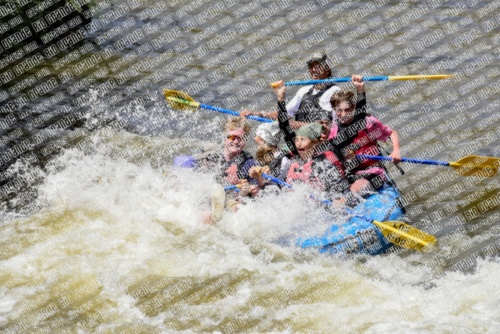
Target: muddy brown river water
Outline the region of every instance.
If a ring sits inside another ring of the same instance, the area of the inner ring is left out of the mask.
[[[276,109],[276,98],[268,83],[281,79],[290,81],[310,79],[305,62],[314,51],[325,50],[335,77],[378,75],[454,74],[453,79],[434,81],[366,82],[367,97],[373,114],[400,133],[402,156],[455,162],[466,155],[500,156],[499,108],[500,2],[483,0],[373,1],[235,1],[86,1],[1,2],[0,119],[0,331],[4,333],[268,333],[497,333],[500,329],[499,306],[499,177],[466,177],[457,174],[453,168],[401,163],[404,175],[392,164],[387,165],[403,196],[409,224],[438,237],[438,246],[426,254],[397,248],[385,255],[325,255],[280,243],[280,235],[294,235],[306,218],[315,222],[311,229],[319,234],[335,222],[326,218],[315,205],[304,199],[305,189],[259,198],[233,213],[227,212],[216,227],[201,224],[213,182],[213,176],[170,167],[175,156],[196,153],[204,144],[221,142],[221,126],[229,116],[206,110],[182,111],[171,108],[162,97],[164,88],[184,91],[200,102],[238,111],[245,109],[268,111]],[[288,87],[288,96],[292,97],[299,87]]]

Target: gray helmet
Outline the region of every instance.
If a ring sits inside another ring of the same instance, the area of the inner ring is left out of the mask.
[[[299,129],[295,131],[296,135],[308,138],[312,140],[316,140],[320,138],[322,133],[322,125],[317,123],[310,123],[310,124],[303,126]]]
[[[308,66],[313,63],[315,62],[319,63],[323,63],[326,61],[327,57],[326,53],[323,51],[320,51],[313,53],[309,59],[307,60],[307,64]]]

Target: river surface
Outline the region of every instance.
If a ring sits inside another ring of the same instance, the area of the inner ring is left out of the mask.
[[[0,332],[5,333],[268,333],[496,333],[500,332],[499,185],[498,177],[462,177],[447,167],[400,164],[405,174],[388,164],[389,172],[401,189],[407,208],[407,222],[438,237],[438,246],[426,254],[395,248],[388,254],[374,257],[363,255],[324,255],[282,243],[283,236],[296,237],[305,220],[311,221],[308,233],[320,233],[340,221],[328,219],[314,203],[305,199],[308,190],[298,187],[292,192],[266,196],[249,202],[236,212],[227,212],[216,227],[202,224],[202,216],[210,209],[209,196],[214,176],[171,167],[175,156],[196,153],[207,143],[218,144],[222,138],[221,126],[229,116],[205,110],[183,111],[171,108],[163,99],[163,88],[182,90],[201,102],[230,109],[274,110],[276,103],[269,81],[307,80],[305,61],[316,50],[326,50],[335,76],[366,75],[455,74],[453,79],[437,81],[367,82],[366,89],[373,114],[399,132],[403,156],[454,162],[467,155],[500,156],[498,109],[499,102],[500,10],[498,1],[290,1],[200,1],[119,1],[92,16],[96,29],[88,27],[85,39],[51,57],[39,50],[45,57],[41,63],[16,77],[18,83],[37,72],[41,82],[55,79],[56,87],[9,114],[2,111],[2,155],[20,151],[27,139],[31,147],[1,165],[0,281]],[[59,68],[58,61],[80,47],[80,57]],[[38,82],[2,100],[0,108],[34,87]],[[52,98],[47,108],[33,109]],[[3,68],[12,70],[22,59]],[[57,23],[41,33],[55,30]],[[291,86],[289,96],[299,89]],[[51,72],[43,77],[43,67]],[[14,115],[17,121],[5,123]]]

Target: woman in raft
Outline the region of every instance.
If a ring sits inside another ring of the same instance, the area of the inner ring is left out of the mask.
[[[329,141],[321,141],[325,136],[324,125],[317,123],[313,123],[306,125],[295,131],[291,129],[286,111],[285,102],[285,86],[282,85],[274,90],[278,98],[278,112],[279,126],[285,134],[285,141],[294,148],[291,149],[295,153],[287,173],[286,180],[289,183],[300,181],[325,191],[329,199],[344,201],[341,197],[344,195],[348,205],[353,205],[357,204],[356,197],[351,193],[349,183],[346,178],[343,166],[340,160],[331,148]]]
[[[256,158],[260,167],[252,167],[249,172],[249,175],[254,178],[258,178],[261,173],[266,173],[285,181],[291,161],[293,155],[288,146],[279,147],[280,140],[283,136],[283,132],[280,127],[277,121],[272,123],[266,123],[262,124],[257,128],[254,140],[257,145]],[[277,185],[271,181],[267,180],[264,186],[271,185]],[[243,116],[245,115],[242,111]]]
[[[351,185],[351,190],[355,192],[367,192],[376,190],[389,180],[382,165],[378,161],[366,159],[360,159],[355,156],[359,154],[372,155],[381,155],[378,145],[378,141],[385,141],[390,138],[394,148],[390,156],[393,162],[397,163],[401,161],[400,146],[397,132],[385,125],[378,119],[359,108],[355,101],[366,100],[362,77],[353,82],[357,91],[357,96],[350,92],[335,93],[332,97],[331,102],[335,114],[335,118],[328,138],[336,149],[337,155],[341,159]]]

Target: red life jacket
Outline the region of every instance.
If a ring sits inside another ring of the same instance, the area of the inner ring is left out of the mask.
[[[362,118],[342,129],[338,126],[337,134],[333,139],[335,144],[339,149],[342,156],[345,169],[353,172],[366,169],[378,163],[378,161],[369,159],[361,160],[360,159],[354,160],[351,154],[380,155],[380,152],[377,145],[376,134],[372,135],[367,131],[366,118],[362,116]]]
[[[340,175],[344,178],[345,174],[342,164],[335,154],[331,151],[326,151],[322,153],[315,156],[309,161],[302,165],[298,162],[293,162],[290,167],[288,173],[287,178],[287,182],[291,183],[298,180],[305,182],[309,184],[315,184],[321,187],[322,181],[316,177],[318,173],[315,171],[315,167],[319,167],[319,163],[326,160],[332,164],[333,164],[333,168],[337,168]]]

